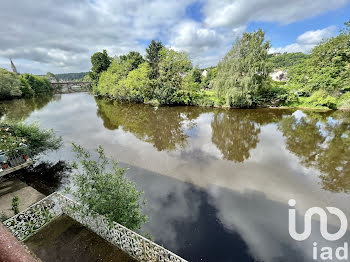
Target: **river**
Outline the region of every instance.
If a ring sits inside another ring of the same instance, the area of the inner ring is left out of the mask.
[[[71,161],[74,155],[71,151],[72,141],[89,149],[102,145],[109,157],[128,167],[127,176],[136,182],[138,188],[144,191],[147,202],[145,211],[150,221],[141,230],[151,234],[156,242],[190,261],[312,261],[312,244],[317,241],[317,247],[329,246],[334,250],[349,238],[349,231],[338,241],[329,242],[320,235],[319,218],[313,217],[312,235],[304,241],[295,241],[288,233],[288,199],[296,199],[298,233],[303,230],[303,216],[308,208],[332,206],[339,208],[350,218],[349,198],[350,186],[350,113],[337,111],[325,112],[273,109],[258,109],[244,110],[195,107],[153,107],[141,104],[124,104],[97,98],[86,93],[74,93],[45,98],[14,100],[0,103],[1,118],[22,119],[29,122],[36,121],[43,127],[51,128],[63,138],[64,145],[59,151],[49,153],[43,158],[43,162]],[[335,232],[339,226],[339,219],[329,214],[328,231]],[[69,174],[60,180],[55,189],[62,189],[69,181]]]

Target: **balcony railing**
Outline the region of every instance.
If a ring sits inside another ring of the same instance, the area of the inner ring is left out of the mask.
[[[134,258],[139,261],[183,262],[186,262],[186,260],[131,230],[115,222],[112,225],[105,217],[85,208],[80,204],[69,198],[56,192],[38,202],[22,212],[10,218],[4,222],[5,226],[22,242],[37,232],[53,219],[61,215],[65,214],[85,226],[98,235],[107,241],[116,246]]]
[[[29,148],[27,146],[23,145],[23,146],[10,150],[4,152],[0,150],[0,177],[30,165],[34,163],[33,162]]]

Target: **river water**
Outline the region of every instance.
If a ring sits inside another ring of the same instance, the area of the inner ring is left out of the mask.
[[[303,241],[295,241],[288,232],[288,199],[296,199],[297,232],[302,232],[304,228],[304,215],[307,209],[317,206],[322,208],[333,206],[341,210],[350,218],[349,198],[350,186],[350,113],[271,109],[242,110],[193,107],[153,107],[141,104],[123,104],[96,98],[86,93],[74,93],[45,98],[14,100],[0,104],[1,118],[22,119],[29,122],[36,121],[43,127],[51,128],[63,138],[64,145],[59,151],[49,153],[42,159],[46,162],[71,161],[74,156],[70,149],[73,141],[91,150],[100,145],[104,146],[107,156],[130,168],[127,174],[145,194],[148,203],[145,209],[150,221],[141,230],[151,234],[156,242],[190,261],[312,261],[313,243],[317,243],[318,258],[323,246],[332,247],[334,262],[336,249],[349,239],[349,231],[338,241],[328,241],[320,235],[320,218],[313,215],[311,236]],[[336,216],[328,214],[328,232],[336,232],[340,224]],[[69,180],[69,174],[56,185],[60,190]]]

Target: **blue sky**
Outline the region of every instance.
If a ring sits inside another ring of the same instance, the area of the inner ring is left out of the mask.
[[[195,66],[204,67],[216,65],[229,49],[236,39],[245,31],[253,31],[261,27],[266,33],[266,39],[270,41],[272,46],[270,52],[308,52],[322,40],[337,35],[344,23],[350,19],[350,0],[296,0],[292,1],[272,0],[179,0],[175,1],[153,0],[142,1],[136,0],[93,0],[30,1],[25,0],[11,1],[1,2],[0,17],[2,39],[0,43],[0,66],[9,69],[9,58],[12,58],[20,72],[43,74],[49,71],[55,73],[88,71],[90,67],[90,57],[94,52],[106,49],[111,56],[121,55],[133,50],[145,55],[145,49],[152,39],[160,39],[167,47],[188,53]]]

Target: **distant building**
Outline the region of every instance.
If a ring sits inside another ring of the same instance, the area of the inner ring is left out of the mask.
[[[202,76],[207,77],[208,72],[206,71],[208,70],[204,70],[202,73]]]
[[[273,71],[273,72],[269,74],[271,78],[275,81],[286,81],[287,79],[287,72],[282,70],[277,69]]]
[[[278,56],[282,54],[280,52],[276,52],[271,55],[276,56]]]
[[[12,60],[13,59],[10,59],[11,65],[11,66],[13,73],[15,73],[16,75],[20,75],[19,74]]]

